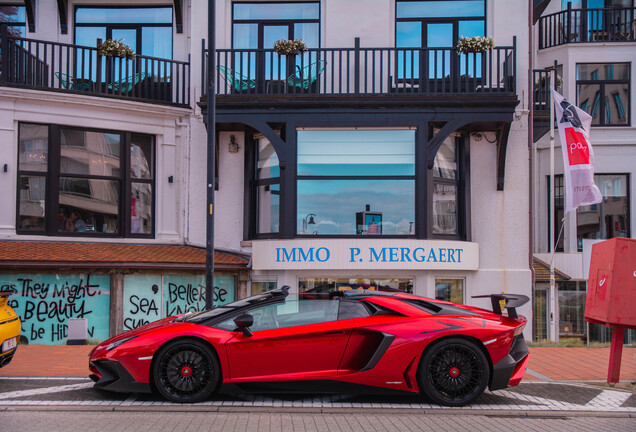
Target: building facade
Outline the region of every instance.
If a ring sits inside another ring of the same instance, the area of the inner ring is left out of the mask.
[[[216,0],[214,65],[217,172],[214,245],[219,255],[215,286],[236,298],[287,285],[302,298],[316,298],[346,288],[397,290],[489,308],[489,301],[472,297],[498,292],[532,295],[530,214],[528,13],[511,0],[416,1],[396,0],[244,1]],[[117,2],[74,1],[6,3],[2,51],[3,74],[0,89],[2,117],[3,199],[12,205],[0,209],[0,233],[5,243],[89,245],[99,248],[127,246],[200,248],[205,247],[207,114],[207,2],[188,0]],[[146,319],[171,313],[179,291],[189,301],[187,285],[201,285],[202,264],[190,257],[171,264],[151,252],[153,268],[137,263],[122,271],[122,261],[97,255],[102,270],[95,275],[117,273],[122,282],[112,282],[108,308],[111,334],[141,321],[128,312],[146,310]],[[37,256],[30,255],[2,266],[6,281],[24,288],[15,299],[36,293],[32,268]],[[80,275],[77,256],[51,261],[42,284],[83,285],[58,275]],[[481,51],[457,51],[459,39],[484,35],[495,39],[495,47]],[[97,41],[122,39],[136,55],[119,57]],[[274,50],[276,40],[303,39],[306,50]],[[532,316],[530,303],[520,313]]]
[[[635,215],[632,195],[636,165],[636,144],[631,100],[636,96],[631,77],[636,59],[636,46],[635,5],[634,1],[604,0],[562,1],[552,0],[535,23],[534,42],[536,49],[534,78],[535,84],[534,99],[535,183],[534,200],[535,214],[533,243],[535,256],[546,263],[550,262],[549,232],[554,229],[556,242],[554,264],[568,279],[557,282],[561,337],[578,337],[594,341],[610,341],[610,330],[598,325],[587,325],[584,320],[584,312],[591,247],[596,242],[615,237],[634,238]],[[597,205],[579,207],[576,212],[564,215],[564,198],[563,164],[558,132],[555,141],[555,227],[550,227],[549,218],[552,207],[549,202],[550,178],[548,95],[544,82],[549,69],[556,69],[558,91],[570,102],[577,105],[593,117],[590,138],[594,152],[595,181],[603,196],[603,201]],[[547,301],[549,282],[544,280],[535,284],[535,339],[548,338],[546,322],[548,315]],[[625,338],[627,342],[634,342],[634,333],[630,330]]]

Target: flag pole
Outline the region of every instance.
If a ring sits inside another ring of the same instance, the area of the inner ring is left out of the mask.
[[[554,129],[555,117],[554,96],[551,91],[554,78],[555,80],[556,69],[551,69],[548,79],[548,87],[550,90],[550,199],[550,251],[551,255],[550,264],[549,312],[549,339],[556,342],[559,342],[558,303],[558,298],[556,294],[555,272],[553,260],[555,251],[555,198],[554,167],[555,163],[554,158]]]

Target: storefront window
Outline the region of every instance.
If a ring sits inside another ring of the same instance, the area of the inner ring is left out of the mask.
[[[255,295],[263,293],[277,288],[277,281],[252,281],[251,286],[251,295]]]
[[[435,284],[435,298],[438,300],[442,300],[462,304],[464,303],[464,283],[463,279],[436,279]]]
[[[559,332],[561,337],[573,337],[582,338],[585,334],[585,321],[584,314],[586,299],[586,282],[566,281],[568,282],[560,282],[558,287],[559,297]]]
[[[328,299],[331,292],[348,290],[353,289],[365,289],[389,292],[402,292],[413,293],[413,279],[401,278],[370,279],[356,278],[301,278],[298,283],[299,299]]]
[[[413,224],[415,212],[415,130],[299,130],[298,135],[298,168],[296,225],[298,234],[321,235],[413,235]]]

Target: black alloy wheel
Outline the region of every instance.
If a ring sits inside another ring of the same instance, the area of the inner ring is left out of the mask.
[[[192,403],[204,400],[212,394],[220,380],[220,366],[216,354],[204,343],[194,340],[179,340],[168,344],[159,350],[153,369],[153,377],[154,385],[161,395],[170,401],[184,403]]]
[[[427,397],[440,405],[453,406],[463,406],[469,403],[483,393],[489,380],[489,364],[482,350],[474,343],[464,339],[456,338],[448,338],[435,343],[424,352],[418,371],[418,376],[421,392]]]

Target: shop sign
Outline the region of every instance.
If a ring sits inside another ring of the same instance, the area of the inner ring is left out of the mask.
[[[252,269],[257,270],[302,270],[306,269],[347,270],[479,270],[479,244],[470,242],[431,240],[367,239],[327,239],[323,240],[303,239],[296,240],[253,241]]]

